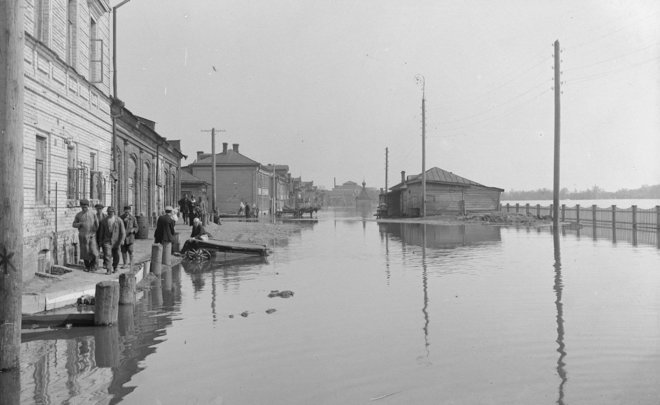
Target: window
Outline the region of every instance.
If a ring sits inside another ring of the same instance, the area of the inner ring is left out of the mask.
[[[90,66],[89,68],[90,72],[90,82],[95,83],[101,83],[103,80],[103,43],[102,39],[98,39],[98,29],[96,21],[93,17],[90,21],[90,30],[89,34],[90,40],[89,48],[90,60],[89,58]]]
[[[35,168],[36,175],[35,182],[35,201],[38,203],[46,203],[46,170],[47,148],[47,139],[43,137],[37,136],[36,139]]]
[[[86,194],[87,184],[87,167],[81,163],[77,162],[75,146],[71,145],[68,148],[68,166],[67,170],[68,174],[67,183],[67,199],[74,200],[78,200],[84,198]]]
[[[77,34],[76,13],[76,0],[68,0],[67,5],[67,44],[66,42],[67,49],[66,60],[67,64],[75,67],[76,61],[76,48],[75,46]]]
[[[50,4],[49,0],[35,0],[34,15],[34,30],[33,34],[36,39],[44,44],[48,45],[49,35],[49,26]]]

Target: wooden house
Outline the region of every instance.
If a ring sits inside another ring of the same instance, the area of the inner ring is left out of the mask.
[[[445,214],[463,214],[471,212],[485,212],[499,209],[501,193],[505,190],[499,188],[486,186],[436,167],[434,167],[426,171],[426,216]],[[384,198],[387,205],[387,216],[393,217],[410,216],[420,216],[422,208],[422,174],[406,177],[402,171],[401,182],[391,188]]]

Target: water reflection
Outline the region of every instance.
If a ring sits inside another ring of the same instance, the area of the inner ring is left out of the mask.
[[[621,242],[626,242],[634,246],[641,244],[654,246],[660,249],[660,232],[645,230],[627,229],[607,227],[579,226],[572,224],[561,227],[561,236],[574,235],[578,241],[584,236],[590,238],[594,241],[603,240],[610,240],[614,246]],[[540,233],[543,229],[547,232],[552,232],[551,228],[538,228]]]
[[[0,372],[0,403],[10,405],[19,405],[20,403],[21,382],[20,377],[21,377],[20,372],[17,368],[16,370],[6,371]]]
[[[499,227],[475,224],[451,225],[435,225],[400,223],[379,223],[379,232],[390,235],[401,240],[402,244],[409,244],[427,248],[438,249],[453,249],[458,247],[482,244],[487,244],[501,241],[501,231]]]
[[[85,403],[96,402],[98,398],[110,396],[109,404],[118,403],[137,387],[128,385],[135,375],[144,369],[143,363],[146,357],[156,352],[157,345],[162,342],[167,328],[171,326],[174,314],[178,312],[181,299],[180,266],[163,271],[160,278],[155,278],[136,305],[120,305],[117,325],[105,327],[84,327],[24,333],[22,337],[20,382],[24,383],[20,395],[20,403]],[[11,397],[12,391],[0,386],[0,403],[19,403]],[[2,372],[0,379],[0,384],[12,377]]]
[[[428,308],[429,301],[428,288],[428,276],[427,271],[426,248],[427,227],[425,223],[422,227],[422,276],[423,298],[423,304],[422,311],[424,319],[424,325],[423,329],[424,333],[426,362],[430,364],[429,358],[430,358],[429,328],[430,318]]]
[[[555,272],[554,283],[556,315],[557,331],[557,341],[558,346],[557,351],[559,355],[557,362],[557,372],[561,380],[559,387],[559,391],[557,404],[564,405],[564,386],[568,380],[565,368],[566,364],[564,361],[566,354],[564,339],[565,332],[564,329],[564,322],[562,296],[563,286],[561,268],[561,253],[559,233],[557,229],[553,233],[554,255],[554,268]]]

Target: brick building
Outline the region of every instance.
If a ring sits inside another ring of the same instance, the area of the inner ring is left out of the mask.
[[[216,206],[219,213],[237,213],[241,201],[256,205],[260,213],[270,212],[272,202],[273,176],[272,167],[265,166],[239,152],[239,144],[233,144],[230,150],[227,143],[223,143],[223,151],[216,154]],[[212,155],[199,151],[196,160],[191,164],[182,168],[193,176],[211,184],[213,159]],[[288,166],[276,165],[276,175],[280,176],[281,171],[285,166],[288,172]],[[280,193],[284,188],[278,181]]]

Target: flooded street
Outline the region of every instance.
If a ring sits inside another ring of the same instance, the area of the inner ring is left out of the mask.
[[[568,232],[559,236],[558,250],[548,229],[504,228],[474,224],[459,225],[381,224],[337,211],[321,211],[318,222],[305,222],[300,232],[286,240],[277,240],[268,261],[221,267],[191,265],[176,268],[142,297],[136,308],[122,307],[118,327],[77,328],[22,343],[21,403],[236,404],[569,404],[654,404],[660,402],[660,255],[656,234],[631,241]],[[269,297],[271,290],[293,290],[292,298]]]

